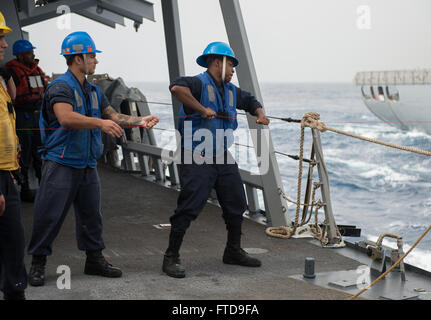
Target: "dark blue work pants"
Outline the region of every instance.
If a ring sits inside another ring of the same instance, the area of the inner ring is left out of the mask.
[[[26,112],[18,109],[16,112],[16,123],[17,135],[19,139],[21,148],[21,153],[20,162],[21,172],[28,181],[28,173],[31,167],[33,166],[36,176],[40,183],[42,161],[38,148],[42,145],[39,127],[39,117],[40,113],[38,111]]]
[[[59,232],[62,224],[72,204],[74,204],[76,225],[76,235],[79,250],[103,250],[105,247],[102,237],[102,218],[100,205],[101,201],[100,184],[98,173],[96,168],[92,168],[78,169],[62,165],[52,161],[44,161],[41,184],[35,201],[33,229],[31,240],[28,249],[28,253],[32,255],[52,255],[52,244]]]
[[[227,229],[241,227],[244,212],[247,207],[245,194],[243,184],[239,172],[237,164],[216,164],[214,160],[214,164],[178,164],[181,189],[177,202],[177,207],[174,214],[170,219],[172,232],[184,233],[190,225],[192,221],[196,219],[204,207],[211,193],[212,189],[215,189],[218,201],[222,209],[222,216],[225,221]]]
[[[21,218],[21,203],[20,198],[9,171],[0,171],[0,180],[1,188],[6,204],[6,209],[0,217],[0,291],[11,293],[23,291],[27,286],[27,275],[24,263],[24,256],[25,246],[24,231]]]

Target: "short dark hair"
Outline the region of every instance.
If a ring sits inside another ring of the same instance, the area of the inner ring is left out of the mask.
[[[207,66],[209,67],[212,63],[213,61],[218,60],[223,61],[223,57],[224,56],[220,55],[211,54],[206,57]]]
[[[76,54],[74,55],[66,55],[64,56],[66,60],[67,65],[70,66],[73,64],[74,59],[76,56],[80,56],[83,60],[83,55],[81,54]]]

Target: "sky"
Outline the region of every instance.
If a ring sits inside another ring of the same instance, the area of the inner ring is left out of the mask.
[[[361,71],[431,68],[431,1],[426,0],[239,0],[258,78],[262,82],[352,82],[356,72]],[[114,78],[120,76],[127,81],[169,82],[161,5],[161,0],[154,0],[155,21],[144,20],[138,32],[134,30],[132,21],[126,19],[125,26],[117,25],[116,30],[75,14],[70,14],[70,29],[58,28],[59,19],[55,18],[22,28],[30,33],[30,40],[36,48],[35,53],[40,60],[40,65],[46,73],[61,73],[66,70],[65,59],[59,55],[62,40],[68,34],[75,31],[86,31],[92,36],[98,49],[103,51],[98,57],[97,73],[108,73]],[[210,41],[228,41],[218,0],[178,0],[186,75],[196,75],[204,70],[194,62]]]

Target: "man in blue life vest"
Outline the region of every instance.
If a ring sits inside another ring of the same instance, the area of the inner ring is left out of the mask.
[[[97,86],[87,81],[86,75],[94,74],[97,62],[96,53],[102,52],[97,50],[93,41],[87,33],[79,31],[69,34],[62,43],[61,53],[66,59],[68,70],[48,86],[42,102],[40,119],[41,139],[45,150],[42,156],[43,162],[41,183],[35,202],[32,236],[28,248],[28,253],[33,256],[29,276],[29,283],[33,286],[44,286],[46,257],[52,254],[52,243],[58,234],[67,213],[73,203],[75,211],[78,249],[86,252],[85,274],[109,277],[119,277],[123,274],[120,269],[113,266],[106,261],[101,252],[105,247],[102,237],[102,225],[100,184],[96,166],[97,160],[102,154],[103,149],[101,135],[101,131],[118,138],[122,135],[122,126],[141,126],[147,129],[152,128],[158,121],[157,116],[136,117],[120,114],[115,111]]]
[[[21,216],[21,208],[20,197],[15,185],[12,173],[19,168],[17,156],[18,154],[18,140],[15,129],[15,113],[13,108],[11,96],[9,95],[8,90],[12,95],[15,89],[13,81],[10,75],[3,68],[0,71],[0,289],[3,293],[5,300],[21,300],[25,299],[25,290],[27,286],[27,275],[24,263],[25,242],[24,233]],[[12,31],[6,24],[3,14],[0,11],[0,62],[3,61],[5,50],[9,47],[4,36]]]
[[[256,123],[266,125],[270,123],[264,113],[261,104],[249,93],[237,87],[230,82],[234,73],[234,69],[238,64],[233,51],[225,42],[213,42],[208,45],[201,56],[195,61],[201,66],[207,68],[207,71],[194,77],[182,77],[174,81],[170,86],[170,91],[182,104],[179,115],[178,128],[181,135],[181,163],[179,167],[181,190],[175,212],[170,218],[171,230],[169,237],[169,245],[165,253],[162,270],[169,276],[179,278],[185,277],[185,270],[179,259],[179,251],[186,230],[202,210],[213,188],[216,190],[217,198],[221,206],[227,231],[227,242],[223,257],[223,263],[252,267],[261,267],[261,262],[257,259],[250,257],[241,247],[241,235],[243,214],[247,207],[243,185],[237,165],[230,155],[228,149],[233,142],[233,131],[237,128],[236,109],[242,109],[257,117]]]

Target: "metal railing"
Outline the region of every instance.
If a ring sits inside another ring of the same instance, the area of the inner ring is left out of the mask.
[[[119,146],[122,152],[123,158],[120,165],[111,159],[118,159],[118,157],[117,151],[111,151],[105,156],[104,161],[109,164],[127,172],[135,173],[147,178],[151,178],[156,182],[174,188],[180,188],[180,183],[177,165],[175,161],[175,155],[173,150],[169,150],[158,146],[153,130],[170,130],[157,128],[146,130],[138,128],[125,128],[125,134],[120,140]],[[248,170],[240,169],[239,170],[245,189],[249,216],[253,216],[259,214],[266,216],[265,208],[262,208],[259,202],[258,190],[263,190],[263,184],[260,176],[253,174]],[[145,116],[150,114],[148,102],[140,101],[134,101],[124,100],[121,109],[122,113],[137,116]],[[210,197],[215,201],[216,197],[214,190]],[[168,169],[169,175],[165,174]]]

